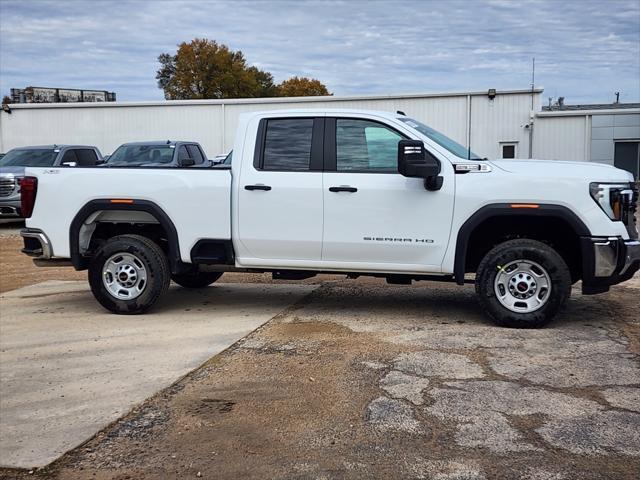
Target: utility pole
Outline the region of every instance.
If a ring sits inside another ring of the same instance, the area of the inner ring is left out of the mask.
[[[533,158],[533,140],[534,118],[534,114],[535,78],[535,56],[532,59],[532,69],[531,92],[531,106],[529,122],[529,154],[528,158],[531,159]]]

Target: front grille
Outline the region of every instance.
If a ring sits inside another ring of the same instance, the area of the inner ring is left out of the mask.
[[[638,239],[638,228],[637,230],[638,214],[639,188],[638,183],[631,183],[631,189],[633,193],[631,200],[625,207],[626,213],[623,218],[624,223],[631,239]]]
[[[0,178],[0,197],[10,196],[13,192],[16,185],[16,182],[14,178]]]

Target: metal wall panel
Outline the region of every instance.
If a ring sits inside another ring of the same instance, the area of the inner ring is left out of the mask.
[[[400,110],[451,137],[467,147],[469,121],[468,117],[469,97],[472,104],[471,140],[473,150],[482,156],[491,157],[499,156],[499,142],[518,140],[521,152],[527,152],[528,133],[523,126],[528,122],[532,93],[525,91],[500,92],[493,101],[484,93],[425,95],[384,97],[335,97],[304,99],[256,99],[213,101],[186,101],[131,104],[124,103],[96,104],[21,105],[14,108],[12,114],[0,113],[0,151],[5,152],[17,146],[48,144],[78,143],[96,145],[104,153],[111,153],[121,143],[133,141],[156,140],[192,140],[200,142],[210,158],[220,153],[226,153],[232,148],[238,116],[246,112],[293,108],[297,109],[318,108],[349,108],[390,111]],[[536,90],[534,102],[538,106],[541,92]]]
[[[517,157],[527,159],[529,151],[529,130],[525,127],[529,122],[531,107],[531,94],[522,94],[520,95],[498,95],[492,102],[472,96],[471,113],[471,150],[483,157],[492,158],[500,158],[502,154],[500,147],[500,142],[510,142],[517,143]],[[534,105],[539,105],[539,97],[534,98]]]
[[[178,106],[154,106],[136,107],[122,106],[106,108],[14,109],[11,115],[4,114],[2,124],[2,146],[5,152],[17,146],[52,144],[83,144],[96,145],[104,154],[113,152],[116,147],[125,142],[148,140],[194,140],[200,142],[207,152],[216,152],[220,147],[221,109],[219,105]]]
[[[620,114],[615,116],[614,121],[614,127],[627,127],[631,126],[640,127],[640,114]]]
[[[534,134],[534,152],[533,157],[539,159],[554,159],[572,161],[588,161],[589,157],[586,150],[587,134],[587,128],[585,124],[588,120],[587,115],[577,116],[539,117],[536,120]]]

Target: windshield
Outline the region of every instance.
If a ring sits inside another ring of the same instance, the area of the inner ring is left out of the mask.
[[[426,136],[455,155],[461,158],[475,160],[482,160],[479,156],[472,152],[468,149],[443,134],[420,122],[407,117],[399,117],[398,119]]]
[[[122,145],[110,156],[106,164],[109,165],[127,165],[131,166],[135,165],[152,164],[166,164],[171,163],[175,148],[170,145]]]
[[[52,166],[58,153],[52,149],[16,149],[8,152],[5,156],[0,159],[0,165],[5,167],[12,166],[37,167],[43,167]]]

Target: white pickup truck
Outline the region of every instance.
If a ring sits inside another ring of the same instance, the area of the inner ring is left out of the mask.
[[[89,284],[97,300],[111,312],[126,314],[144,313],[167,289],[171,279],[188,289],[208,286],[226,272],[272,272],[274,278],[297,280],[322,272],[385,277],[389,283],[410,284],[413,280],[474,281],[482,308],[499,325],[534,328],[550,321],[568,299],[572,284],[581,280],[584,294],[600,293],[632,277],[640,267],[640,244],[634,216],[638,194],[631,173],[601,164],[521,160],[485,161],[442,134],[402,114],[353,110],[287,110],[242,115],[230,161],[215,169],[147,168],[29,168],[22,184],[22,212],[27,216],[23,252],[36,258],[37,265],[71,264],[77,270],[88,269]]]

